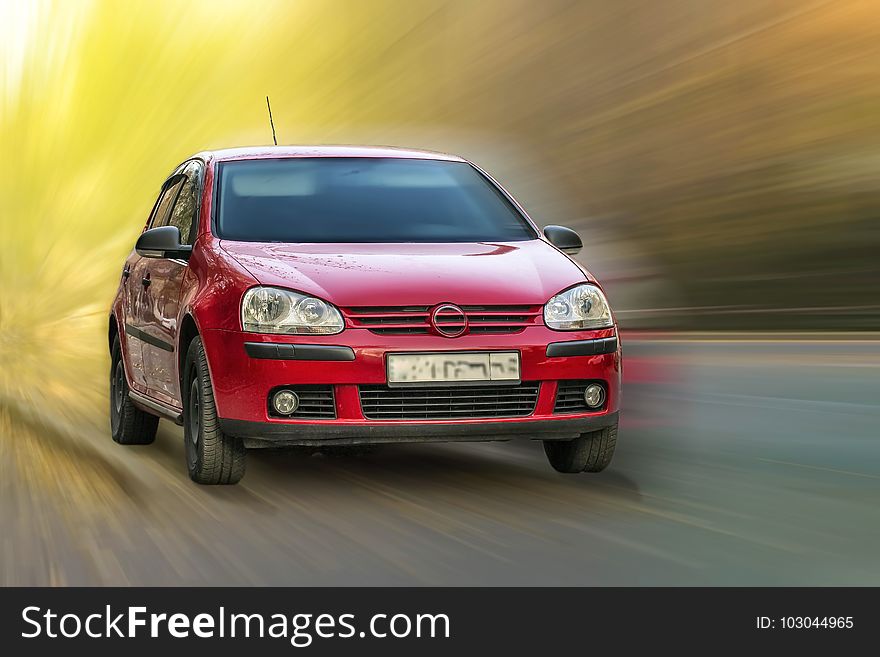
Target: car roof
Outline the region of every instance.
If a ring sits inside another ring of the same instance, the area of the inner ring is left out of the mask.
[[[290,145],[292,146],[262,146],[242,147],[204,151],[194,156],[206,160],[226,161],[256,159],[323,157],[347,157],[416,159],[464,162],[463,158],[453,155],[422,150],[416,150],[385,146],[344,146],[340,145],[326,146]]]

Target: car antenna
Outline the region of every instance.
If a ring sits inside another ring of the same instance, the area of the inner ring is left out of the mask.
[[[267,105],[272,133],[274,145],[278,146],[277,145],[277,141],[274,123],[272,115],[271,107],[268,94],[266,97]]]

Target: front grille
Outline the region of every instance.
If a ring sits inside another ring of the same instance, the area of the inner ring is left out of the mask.
[[[366,306],[344,308],[343,311],[351,327],[358,328],[366,328],[376,334],[430,334],[430,317],[432,306]],[[468,334],[508,334],[519,333],[528,326],[541,323],[541,306],[523,305],[513,306],[461,306],[467,316],[469,327]],[[451,323],[456,321],[452,318],[440,317],[440,323]]]
[[[563,380],[558,382],[558,386],[554,409],[554,413],[560,414],[567,413],[575,413],[598,412],[604,408],[604,404],[598,408],[592,408],[588,407],[584,399],[584,392],[586,387],[592,383],[599,383],[604,385],[602,381],[586,380]]]
[[[360,399],[363,413],[366,418],[376,420],[438,419],[459,419],[528,416],[534,412],[539,390],[539,382],[525,382],[515,386],[481,385],[477,386],[407,387],[390,388],[384,385],[359,385]]]
[[[278,418],[324,419],[336,419],[336,413],[333,385],[290,385],[273,389],[270,393],[268,407],[270,416]],[[271,402],[272,396],[281,389],[294,391],[299,398],[300,402],[296,411],[289,415],[279,415],[274,409]]]

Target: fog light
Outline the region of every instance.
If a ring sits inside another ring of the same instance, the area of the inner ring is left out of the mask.
[[[299,398],[297,394],[289,390],[282,390],[275,393],[272,399],[272,403],[276,411],[282,415],[289,415],[295,412],[299,405]]]
[[[591,384],[586,387],[584,394],[584,398],[586,405],[590,408],[598,408],[605,402],[605,390],[601,385],[595,384]]]

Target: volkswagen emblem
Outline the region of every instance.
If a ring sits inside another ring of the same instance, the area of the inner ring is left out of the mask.
[[[466,332],[468,328],[468,321],[467,316],[461,308],[453,304],[441,304],[432,311],[430,317],[430,323],[433,330],[438,334],[445,337],[452,338],[460,336]]]

